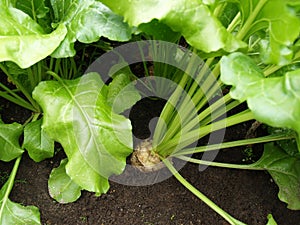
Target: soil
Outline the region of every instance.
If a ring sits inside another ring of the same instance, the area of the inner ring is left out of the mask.
[[[82,225],[86,224],[93,225],[131,225],[152,224],[159,225],[178,224],[189,225],[193,224],[212,225],[224,225],[228,223],[204,203],[187,190],[173,177],[156,184],[145,186],[127,186],[112,181],[110,190],[106,193],[97,198],[93,193],[83,192],[79,200],[73,203],[65,204],[59,204],[49,196],[47,184],[48,177],[52,168],[58,166],[61,159],[65,157],[63,151],[59,151],[53,158],[39,163],[34,163],[25,152],[18,171],[16,183],[10,196],[11,200],[27,205],[35,205],[40,209],[42,225],[63,225],[67,224]],[[267,173],[262,171],[248,171],[214,168],[210,167],[200,173],[198,166],[188,163],[179,171],[184,177],[208,197],[234,217],[250,225],[262,225],[267,223],[267,215],[271,213],[279,225],[295,225],[300,223],[300,212],[287,209],[285,204],[277,198],[278,188]],[[162,102],[147,99],[142,101],[131,110],[130,117],[132,121],[135,136],[142,139],[150,136],[148,124],[151,118],[158,116],[162,106]],[[2,101],[2,118],[6,123],[14,121],[23,122],[28,116],[28,112],[17,107],[11,107],[11,103]],[[242,147],[230,150],[222,150],[215,161],[242,162],[246,157]],[[252,123],[247,123],[227,129],[225,139],[228,141],[244,137]],[[0,162],[0,169],[2,178],[11,171],[13,164]],[[261,152],[261,146],[254,146],[254,157],[258,157]]]

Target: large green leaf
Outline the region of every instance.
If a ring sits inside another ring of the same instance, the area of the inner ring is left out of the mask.
[[[27,150],[29,155],[35,162],[39,162],[47,158],[49,158],[53,157],[54,151],[54,141],[51,139],[49,137],[41,128],[42,122],[42,120],[38,120],[30,123],[25,126],[24,131],[24,138],[23,147]]]
[[[263,73],[251,58],[241,53],[234,53],[221,59],[221,79],[225,84],[234,86],[231,89],[230,93],[232,97],[241,101],[247,100],[248,106],[253,113],[255,118],[260,121],[274,127],[284,127],[296,130],[300,138],[300,69],[287,73],[283,76],[279,77],[275,77],[265,78]],[[298,148],[300,145],[298,141]]]
[[[28,15],[22,11],[7,5],[6,0],[0,0],[1,5],[0,10],[0,61],[12,61],[19,65],[22,68],[26,68],[45,58],[53,52],[64,38],[67,32],[66,27],[62,24],[57,27],[52,33],[46,34],[41,26],[40,26]]]
[[[146,0],[142,1],[138,0],[100,0],[115,12],[123,16],[128,23],[133,26],[138,26],[142,24],[151,22],[152,20],[156,19],[172,28],[176,32],[180,32],[185,38],[189,44],[196,48],[205,52],[215,52],[220,50],[224,50],[230,52],[246,47],[245,43],[238,40],[226,30],[218,19],[211,12],[208,6],[202,3],[198,0],[157,0],[159,1]]]
[[[17,123],[9,124],[5,124],[0,121],[0,160],[7,161],[5,162],[10,161],[21,155],[23,152],[19,144],[19,140],[20,136],[23,131],[23,126]]]
[[[289,155],[283,150],[279,147],[274,145],[274,143],[265,144],[263,156],[260,158],[261,159],[252,165],[255,167],[263,168],[268,171],[279,188],[278,196],[280,200],[287,203],[289,209],[300,210],[300,157],[294,157]]]
[[[262,57],[265,63],[287,64],[293,57],[293,50],[290,48],[300,33],[300,18],[297,17],[295,10],[290,4],[296,2],[292,0],[231,0],[235,2],[238,2],[241,12],[243,28],[245,32],[242,36],[248,37],[258,31],[264,30],[267,39],[262,42]]]
[[[132,143],[131,126],[130,121],[122,116],[115,114],[102,95],[101,90],[104,84],[97,73],[91,73],[77,79],[69,81],[65,80],[57,81],[49,81],[40,83],[33,92],[33,97],[41,106],[44,113],[43,124],[43,128],[51,138],[61,143],[68,157],[68,162],[66,166],[66,171],[70,178],[80,186],[85,189],[101,193],[106,192],[109,186],[107,178],[113,174],[120,174],[126,166],[126,158],[132,151]]]
[[[7,195],[6,195],[8,184],[7,182],[1,189],[0,192],[0,224],[7,225],[13,224],[22,225],[36,225],[41,224],[40,219],[40,214],[38,209],[34,206],[24,206],[20,204],[13,202],[9,200]]]
[[[63,0],[61,1],[51,0],[51,4],[55,15],[55,22],[65,24],[68,30],[67,36],[56,51],[51,55],[55,57],[69,57],[75,55],[74,42],[77,40],[84,43],[89,43],[97,41],[102,36],[103,36],[111,40],[122,41],[130,40],[132,31],[127,24],[123,22],[123,18],[115,14],[107,7],[101,3],[95,0]]]
[[[80,196],[81,194],[81,187],[74,183],[71,179],[66,173],[65,167],[67,163],[68,159],[63,159],[65,160],[62,160],[59,167],[58,168],[54,168],[51,173],[48,182],[48,187],[50,196],[60,203],[68,203],[76,201]]]

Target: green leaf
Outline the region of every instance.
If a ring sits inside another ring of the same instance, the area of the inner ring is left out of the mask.
[[[123,22],[123,18],[115,14],[108,8],[100,2],[93,0],[82,1],[80,0],[63,0],[61,1],[51,0],[52,5],[55,17],[55,22],[65,24],[68,30],[67,36],[56,51],[51,55],[58,58],[65,57],[70,57],[75,55],[74,44],[76,40],[85,43],[91,43],[99,40],[100,37],[105,37],[111,40],[120,41],[128,41],[131,37],[132,32],[128,25]]]
[[[231,52],[241,48],[245,48],[246,44],[236,38],[225,29],[220,22],[209,9],[208,6],[196,0],[161,0],[157,1],[147,0],[142,1],[138,0],[125,0],[121,1],[117,0],[100,0],[118,14],[124,16],[125,21],[131,25],[137,27],[142,24],[150,22],[155,19],[169,26],[173,31],[181,33],[185,38],[189,44],[196,48],[205,52],[215,52],[221,50],[228,52]]]
[[[267,225],[277,225],[277,224],[272,215],[270,213],[267,218],[268,218],[268,222]]]
[[[16,1],[15,2],[15,6],[16,8],[21,10],[27,14],[33,19],[37,22],[37,18],[41,18],[45,17],[48,12],[49,12],[49,8],[45,6],[45,0],[18,0]]]
[[[265,63],[271,63],[283,65],[291,61],[293,57],[293,52],[291,47],[298,36],[300,32],[300,20],[296,14],[296,10],[289,4],[295,1],[291,0],[240,0],[239,3],[244,31],[244,35],[242,36],[248,37],[257,32],[263,30],[266,34],[266,40],[263,40],[261,44],[262,48],[262,58]]]
[[[170,27],[162,23],[155,19],[148,23],[142,24],[137,28],[146,34],[151,36],[153,37],[149,39],[157,40],[161,40],[170,42],[175,43],[180,37],[181,36],[180,33],[172,31]]]
[[[274,143],[269,143],[265,145],[263,155],[256,163],[252,164],[255,168],[256,167],[262,168],[268,171],[279,188],[278,196],[280,200],[287,203],[289,209],[300,210],[300,157],[295,157],[289,156],[286,152],[279,147],[274,145]]]
[[[255,118],[260,121],[274,127],[283,127],[295,130],[300,138],[300,69],[287,73],[283,76],[279,77],[275,77],[265,78],[263,73],[251,58],[241,53],[234,53],[221,59],[221,79],[225,84],[233,86],[230,92],[232,98],[242,101],[247,100],[248,106],[253,113]],[[300,145],[298,141],[298,150]]]
[[[132,151],[132,138],[130,121],[122,116],[114,113],[106,101],[106,99],[101,93],[101,89],[104,84],[97,73],[90,73],[80,78],[69,81],[66,80],[41,82],[36,88],[33,93],[33,97],[42,107],[44,114],[43,123],[42,127],[51,138],[61,143],[67,155],[69,161],[66,166],[66,171],[72,180],[84,189],[99,193],[103,193],[107,191],[109,186],[107,178],[113,174],[119,174],[124,170],[126,163],[126,158]]]
[[[47,158],[49,158],[53,157],[54,151],[54,141],[43,131],[41,127],[42,123],[42,120],[38,120],[30,123],[25,126],[24,131],[24,140],[23,147],[27,150],[29,155],[35,162],[39,162]]]
[[[5,69],[14,80],[15,81],[10,81],[17,87],[18,87],[17,83],[22,84],[22,87],[29,93],[31,93],[32,92],[34,88],[34,84],[31,82],[30,82],[28,70],[26,69],[22,69],[16,64],[12,62],[8,61],[7,62],[3,62],[3,64],[2,64]]]
[[[1,148],[0,155],[0,160],[8,162],[16,158],[21,155],[24,151],[21,148],[19,144],[19,138],[23,131],[23,126],[17,123],[9,124],[4,124],[1,120],[0,125],[0,144]]]
[[[114,112],[116,113],[120,113],[134,105],[135,103],[141,99],[141,95],[139,93],[136,89],[133,83],[130,79],[128,74],[126,73],[118,73],[109,85],[108,88],[107,98],[107,102],[112,106]]]
[[[8,184],[8,182],[1,188],[0,193],[0,224],[7,224],[28,225],[28,224],[32,225],[41,224],[40,219],[40,214],[38,209],[34,206],[24,206],[20,204],[16,203],[15,203],[9,200],[7,195],[6,195]]]
[[[7,5],[5,0],[0,0],[1,7],[0,8],[0,17],[2,18],[0,21],[0,61],[12,61],[19,65],[22,68],[27,68],[51,54],[59,45],[66,35],[67,30],[63,24],[59,25],[52,33],[46,34],[41,26],[40,26],[28,15],[22,11]]]
[[[297,143],[295,139],[286,139],[288,140],[284,140],[276,141],[276,144],[284,150],[285,150],[288,155],[293,156],[300,156],[300,153],[298,149]],[[268,127],[268,133],[276,135],[279,134],[281,134],[292,137],[293,136],[297,136],[294,131],[288,129],[282,128],[278,128]]]
[[[67,163],[68,159],[63,159],[65,160],[62,160],[59,167],[58,168],[54,168],[51,173],[48,182],[48,187],[50,196],[60,203],[68,203],[76,201],[80,196],[81,194],[81,187],[74,183],[71,179],[66,173],[65,167]]]
[[[225,27],[228,27],[234,18],[237,14],[239,10],[236,4],[230,2],[226,2],[223,11],[218,16],[218,18],[222,23]]]

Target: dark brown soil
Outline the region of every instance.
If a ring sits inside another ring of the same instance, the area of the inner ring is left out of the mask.
[[[172,224],[181,224],[188,225],[192,224],[215,225],[228,224],[221,217],[186,189],[173,177],[162,182],[149,186],[127,186],[112,182],[109,192],[96,198],[93,193],[83,192],[78,202],[67,204],[59,204],[48,195],[47,182],[51,169],[59,164],[60,160],[65,156],[61,150],[54,158],[38,163],[33,162],[25,153],[23,157],[17,176],[17,181],[10,196],[11,200],[27,205],[34,205],[40,208],[42,224],[53,225],[77,224],[102,225],[124,225],[159,224],[163,225]],[[267,223],[267,215],[271,213],[280,225],[295,225],[300,223],[300,212],[287,209],[285,204],[279,201],[277,197],[278,189],[268,174],[261,171],[247,171],[213,168],[209,168],[200,173],[197,165],[187,164],[180,172],[185,178],[226,211],[238,219],[250,225],[262,225]],[[142,139],[149,136],[150,132],[145,124],[145,118],[151,118],[157,116],[157,112],[161,109],[161,104],[146,101],[132,110],[131,117],[135,134]],[[2,106],[3,121],[23,121],[26,111],[16,108],[7,112],[8,106],[5,102]],[[234,149],[232,150],[225,150],[220,153],[217,160],[231,162],[240,162],[246,157],[242,153],[242,149]],[[245,135],[251,124],[245,124],[226,130],[226,140],[237,139]],[[0,170],[2,175],[11,170],[13,163],[0,163]]]

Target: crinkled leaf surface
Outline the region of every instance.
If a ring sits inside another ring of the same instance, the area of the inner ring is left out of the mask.
[[[247,27],[247,35],[248,37],[259,30],[265,30],[267,33],[267,40],[262,41],[262,57],[265,63],[287,64],[293,58],[293,50],[290,48],[300,33],[300,18],[296,14],[296,9],[290,4],[297,1],[291,0],[241,0],[233,2],[238,2],[240,8],[243,24],[248,20],[253,22]],[[254,19],[252,15],[257,15]]]
[[[116,75],[112,82],[109,84],[108,88],[107,99],[108,103],[112,106],[114,112],[116,113],[120,113],[128,109],[141,99],[141,96],[134,86],[129,77],[128,74],[124,73],[118,73],[120,74]]]
[[[11,201],[5,196],[8,184],[7,182],[1,189],[0,192],[0,224],[7,225],[11,224],[24,225],[36,225],[41,224],[40,219],[40,214],[38,209],[34,206],[24,206],[20,204]]]
[[[33,97],[41,106],[44,113],[43,124],[43,128],[51,138],[61,143],[68,157],[68,162],[66,166],[66,171],[72,180],[84,189],[101,193],[106,192],[109,186],[107,178],[113,174],[120,174],[126,166],[126,158],[132,151],[132,145],[131,124],[129,120],[120,115],[115,114],[110,107],[101,93],[101,89],[104,84],[97,73],[90,73],[76,80],[50,81],[42,82],[36,88],[33,93]]]
[[[38,120],[30,123],[25,126],[24,131],[24,138],[23,147],[27,150],[29,155],[35,162],[39,162],[47,158],[49,158],[53,157],[54,151],[54,141],[43,131],[41,127],[42,123],[42,120]]]
[[[58,168],[54,168],[51,173],[48,182],[48,187],[50,196],[60,203],[68,203],[76,201],[80,196],[81,194],[81,187],[71,180],[71,179],[66,173],[65,167],[67,163],[68,159],[63,159],[65,160],[62,160]]]
[[[17,123],[9,124],[4,124],[1,120],[0,125],[0,160],[5,161],[10,161],[16,158],[22,154],[23,152],[19,144],[19,140],[20,136],[23,131],[23,126]]]
[[[115,12],[123,16],[129,24],[136,27],[144,23],[148,23],[155,19],[156,19],[172,28],[176,32],[180,32],[185,38],[189,44],[196,48],[205,52],[213,52],[223,50],[230,52],[246,47],[245,43],[241,42],[228,32],[218,19],[212,14],[207,5],[204,4],[197,0],[156,0],[158,1],[146,0],[141,1],[139,0],[100,0]]]
[[[285,74],[285,76],[265,78],[263,73],[257,65],[253,62],[251,58],[241,53],[233,53],[230,55],[222,58],[221,63],[221,79],[225,84],[234,86],[231,89],[230,93],[233,98],[242,101],[247,100],[248,106],[253,113],[256,119],[273,127],[284,127],[296,130],[300,138],[300,69]],[[298,142],[298,147],[299,149],[300,144]]]
[[[67,32],[66,27],[62,24],[57,27],[52,33],[46,34],[42,28],[28,15],[22,11],[7,5],[5,0],[0,0],[1,5],[0,10],[0,61],[12,61],[19,65],[22,68],[27,68],[51,54],[59,45],[64,38]]]
[[[127,24],[123,22],[123,18],[120,16],[115,14],[107,7],[100,2],[95,0],[60,0],[62,1],[51,0],[51,4],[55,15],[55,22],[65,24],[68,30],[67,36],[56,51],[51,55],[55,57],[69,57],[75,55],[74,42],[77,40],[84,43],[89,43],[97,41],[102,36],[111,40],[122,41],[128,41],[131,37],[132,30]]]
[[[300,158],[291,156],[287,154],[284,150],[277,146],[273,143],[265,144],[263,155],[257,162],[253,164],[255,168],[256,167],[262,168],[268,171],[279,188],[278,196],[280,200],[287,203],[289,209],[298,210],[300,209]]]

